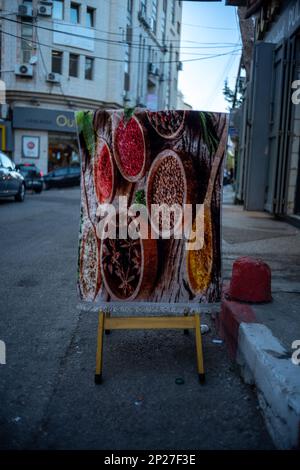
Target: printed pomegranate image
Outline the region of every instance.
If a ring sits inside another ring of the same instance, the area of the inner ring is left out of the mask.
[[[79,261],[79,286],[81,298],[84,300],[93,301],[95,298],[100,288],[101,284],[100,255],[100,243],[96,235],[94,227],[91,224],[85,231],[82,237]]]
[[[114,171],[114,165],[112,157],[109,148],[107,144],[103,139],[99,139],[94,160],[93,168],[94,184],[96,196],[99,203],[110,203],[114,196],[114,182],[115,178]]]
[[[186,111],[166,111],[154,112],[148,111],[147,114],[148,119],[152,126],[160,136],[166,139],[174,139],[180,137],[182,134],[184,129],[185,117]]]
[[[123,117],[118,122],[114,130],[113,136],[114,154],[117,165],[123,177],[130,182],[136,182],[144,176],[147,158],[146,145],[145,141],[146,137],[143,129],[137,118],[133,115],[128,121]]]

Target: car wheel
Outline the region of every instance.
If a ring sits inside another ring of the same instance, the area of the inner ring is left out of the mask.
[[[47,183],[45,183],[45,190],[49,190],[50,189],[50,185]]]
[[[15,200],[19,202],[23,202],[25,198],[26,188],[25,190],[25,185],[23,182],[20,187],[19,191],[15,197]]]
[[[42,188],[38,188],[33,191],[36,191],[34,192],[38,194],[42,192]]]

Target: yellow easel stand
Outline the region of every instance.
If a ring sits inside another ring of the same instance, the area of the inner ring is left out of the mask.
[[[205,381],[205,377],[203,361],[203,356],[202,341],[200,325],[200,317],[199,313],[194,313],[188,317],[185,313],[183,317],[174,316],[170,317],[166,316],[156,317],[118,317],[112,318],[109,312],[104,312],[100,309],[99,316],[97,346],[96,362],[95,383],[99,385],[102,381],[103,359],[103,343],[104,331],[107,335],[112,330],[118,330],[127,329],[131,330],[136,329],[183,329],[185,332],[190,329],[194,329],[196,342],[197,365],[199,380],[202,385]]]

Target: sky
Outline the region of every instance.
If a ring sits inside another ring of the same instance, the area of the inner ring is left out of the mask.
[[[179,88],[184,95],[184,100],[198,110],[223,112],[228,110],[228,104],[225,100],[222,91],[227,77],[230,85],[234,89],[239,64],[241,44],[236,8],[225,5],[225,0],[221,2],[197,2],[183,1],[181,53],[181,60],[183,64],[183,71],[179,72]],[[228,55],[208,59],[186,62],[184,61],[196,58],[201,58],[204,54],[215,55],[224,53]],[[233,50],[237,51],[232,55]]]

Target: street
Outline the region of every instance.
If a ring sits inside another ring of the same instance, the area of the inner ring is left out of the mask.
[[[6,343],[6,365],[0,365],[0,448],[6,449],[272,449],[273,445],[263,422],[254,389],[242,382],[235,364],[229,360],[225,345],[212,342],[217,337],[213,323],[208,315],[202,316],[202,322],[210,325],[211,331],[203,337],[204,356],[207,380],[206,386],[200,386],[196,372],[194,336],[172,331],[154,332],[148,331],[114,332],[104,339],[104,380],[102,385],[94,385],[97,315],[79,310],[76,289],[77,249],[80,191],[76,189],[52,190],[38,195],[29,193],[23,204],[2,200],[0,204],[0,262],[0,339]],[[184,383],[179,385],[175,383],[176,378],[182,378]]]

